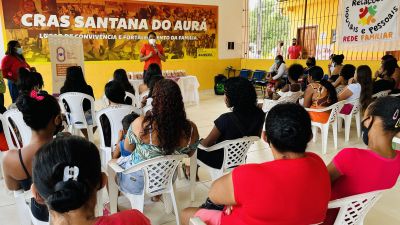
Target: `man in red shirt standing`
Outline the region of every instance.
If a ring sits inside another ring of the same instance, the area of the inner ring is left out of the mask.
[[[288,49],[288,59],[301,59],[302,57],[302,50],[301,46],[297,44],[297,40],[298,39],[294,38],[292,40],[292,47],[291,45]]]
[[[166,59],[163,48],[161,44],[157,44],[156,41],[157,36],[154,32],[150,32],[148,35],[148,43],[144,44],[141,50],[140,51],[140,60],[141,62],[145,61],[144,70],[144,76],[146,73],[147,69],[150,65],[154,63],[159,65],[159,66],[162,70],[161,61],[166,61]]]

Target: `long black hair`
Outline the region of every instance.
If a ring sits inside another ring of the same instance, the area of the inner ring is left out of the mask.
[[[357,82],[361,85],[360,102],[360,103],[362,107],[362,111],[365,111],[366,109],[372,101],[373,89],[372,75],[372,71],[369,66],[365,65],[362,65],[358,67],[356,72],[357,76]]]
[[[257,107],[257,95],[255,91],[254,87],[250,81],[244,78],[240,77],[233,77],[235,78],[230,78],[226,81],[225,86],[225,95],[228,101],[228,107],[233,108],[233,112],[243,115],[250,115],[257,111],[263,111]]]
[[[61,93],[68,92],[83,92],[87,89],[88,85],[85,80],[83,72],[81,67],[79,66],[72,66],[67,68],[67,72],[66,79],[64,83],[64,85],[61,89]]]
[[[150,80],[152,76],[162,76],[162,72],[160,66],[158,64],[154,63],[152,65],[151,63],[146,71],[146,75],[145,73],[143,80],[144,78],[144,84],[149,85]]]
[[[49,208],[59,213],[63,213],[78,209],[85,205],[101,186],[102,178],[100,156],[97,147],[92,143],[80,137],[74,136],[66,137],[57,138],[40,148],[33,160],[33,182],[40,195],[45,201]],[[76,180],[71,178],[66,180],[64,174],[65,168],[76,168],[79,170]]]
[[[313,66],[315,67],[310,68],[309,73],[313,81],[320,83],[328,92],[329,94],[329,100],[330,104],[334,104],[338,102],[337,93],[335,87],[330,82],[325,79],[323,79],[324,73],[322,68],[318,66]]]
[[[400,131],[400,98],[391,96],[386,96],[388,97],[384,97],[378,98],[373,102],[371,104],[368,108],[368,112],[369,116],[376,116],[380,118],[381,118],[383,125],[383,130],[389,132],[396,134]]]
[[[118,82],[122,85],[125,92],[129,92],[130,93],[135,94],[135,91],[133,87],[130,83],[128,79],[128,77],[126,71],[123,69],[118,69],[114,71],[113,80]]]

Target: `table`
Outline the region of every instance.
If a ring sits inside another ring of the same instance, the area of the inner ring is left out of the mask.
[[[199,99],[199,94],[198,90],[199,86],[200,86],[196,76],[182,76],[184,77],[179,77],[179,79],[177,83],[180,88],[182,94],[183,100],[186,106],[194,105],[198,105],[200,100]],[[143,79],[132,79],[134,80],[129,80],[135,90],[136,103],[137,102],[139,102],[139,88],[140,84],[144,84]]]

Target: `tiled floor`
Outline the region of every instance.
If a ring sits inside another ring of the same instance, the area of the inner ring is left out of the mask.
[[[213,120],[223,113],[229,111],[225,106],[223,96],[215,96],[210,92],[201,92],[201,102],[199,106],[192,106],[187,108],[188,118],[196,123],[201,137],[205,137],[213,127]],[[399,212],[400,210],[400,195],[399,184],[391,190],[387,191],[366,217],[365,225],[400,225],[400,220]],[[206,171],[200,169],[200,179],[202,181],[198,183],[196,189],[195,202],[190,202],[190,198],[189,183],[185,180],[178,180],[176,194],[179,208],[184,208],[190,206],[199,206],[205,199],[209,188],[211,184],[210,179]],[[14,200],[12,194],[5,189],[3,180],[0,183],[0,225],[18,225],[18,219],[16,214]],[[152,203],[148,200],[143,212],[151,219],[153,225],[171,225],[176,224],[174,214],[166,214],[162,203]],[[248,153],[247,161],[251,163],[263,162],[272,160],[272,156],[267,146],[261,140],[253,145]],[[364,147],[361,140],[357,139],[355,128],[353,123],[350,142],[345,144],[344,139],[344,132],[339,133],[339,137],[338,141],[339,145],[338,149],[345,147]],[[328,144],[328,154],[322,156],[325,162],[329,163],[332,158],[337,152],[333,147],[332,140]],[[308,150],[317,153],[321,155],[321,143],[319,137],[316,143],[310,143]],[[127,200],[120,196],[120,209],[125,209],[129,207]]]

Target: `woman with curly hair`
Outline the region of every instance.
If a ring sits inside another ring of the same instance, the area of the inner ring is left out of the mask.
[[[255,90],[251,82],[246,79],[238,77],[228,79],[225,85],[225,103],[227,107],[232,109],[232,111],[221,115],[221,116],[214,121],[214,127],[206,138],[201,141],[201,144],[206,147],[211,146],[226,140],[231,140],[241,138],[247,136],[261,136],[262,128],[265,118],[265,114],[261,109],[257,107],[257,98]],[[224,152],[223,149],[210,152],[207,152],[199,149],[197,155],[198,159],[207,165],[213,168],[220,169],[223,163]]]
[[[158,81],[155,86],[152,95],[152,111],[144,116],[140,116],[132,123],[127,132],[124,144],[124,148],[133,153],[120,163],[123,168],[129,168],[139,163],[152,158],[161,156],[177,154],[186,154],[190,156],[194,153],[197,148],[199,141],[199,136],[197,128],[195,124],[187,119],[181,92],[176,82],[166,79]],[[119,174],[117,179],[122,191],[134,194],[138,194],[142,193],[144,186],[143,172],[139,171],[128,175]]]

